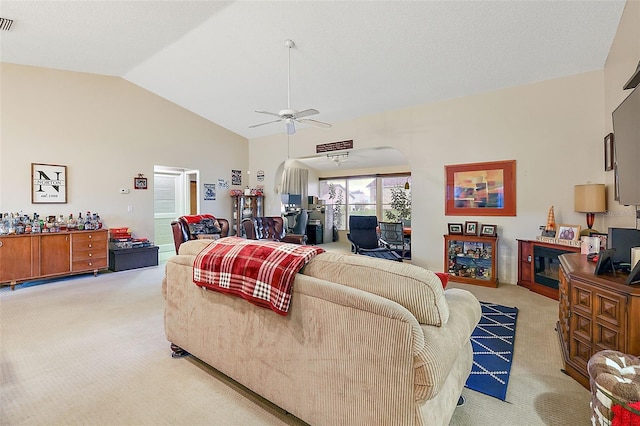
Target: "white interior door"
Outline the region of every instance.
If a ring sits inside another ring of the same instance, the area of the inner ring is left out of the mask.
[[[186,210],[185,193],[186,180],[184,171],[176,170],[160,170],[156,169],[154,176],[154,201],[155,207],[154,211],[155,243],[159,248],[159,253],[175,253],[175,248],[173,240],[173,236],[170,223],[177,218],[188,213]]]

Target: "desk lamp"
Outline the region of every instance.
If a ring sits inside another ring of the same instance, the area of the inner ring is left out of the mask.
[[[576,185],[574,191],[574,210],[577,212],[582,212],[586,214],[587,225],[588,229],[582,231],[580,235],[590,235],[593,233],[598,233],[598,231],[592,229],[595,217],[595,213],[604,213],[606,210],[605,184],[590,184]]]

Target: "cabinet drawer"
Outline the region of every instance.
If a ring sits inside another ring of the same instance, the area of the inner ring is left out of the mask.
[[[106,244],[107,238],[107,233],[103,231],[104,232],[95,232],[77,233],[73,235],[73,243],[74,249],[76,245],[83,246],[89,243],[97,244],[101,243]]]
[[[107,267],[107,257],[102,258],[83,260],[74,260],[72,263],[72,271],[76,272],[88,270],[92,270],[103,269]]]
[[[74,240],[72,245],[73,251],[99,250],[107,250],[108,247],[106,239],[104,240],[98,240],[76,241]]]
[[[95,259],[101,259],[107,257],[107,249],[98,249],[76,250],[74,249],[72,257],[72,262],[81,261],[87,261]]]

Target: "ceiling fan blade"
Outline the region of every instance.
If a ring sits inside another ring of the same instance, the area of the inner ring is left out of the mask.
[[[288,135],[292,135],[296,132],[294,120],[290,119],[286,120],[286,130]]]
[[[294,118],[298,119],[299,118],[307,117],[308,116],[319,114],[319,111],[318,111],[314,109],[305,109],[307,110],[300,111],[296,113]]]
[[[253,128],[261,126],[268,124],[275,123],[282,121],[283,120],[272,120],[274,121],[270,121],[257,124],[249,126],[249,128]]]
[[[279,117],[281,116],[277,113],[269,112],[270,111],[259,110],[255,110],[256,113],[267,114],[267,115],[271,115]]]
[[[316,127],[323,128],[327,129],[332,127],[332,125],[328,123],[312,119],[299,119],[301,120],[297,120],[297,121],[302,123],[309,124]]]

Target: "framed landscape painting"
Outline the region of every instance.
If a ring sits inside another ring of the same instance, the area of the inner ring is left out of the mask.
[[[515,160],[480,163],[475,163],[445,166],[445,177],[446,181],[445,196],[445,214],[463,216],[516,216],[516,177]]]

